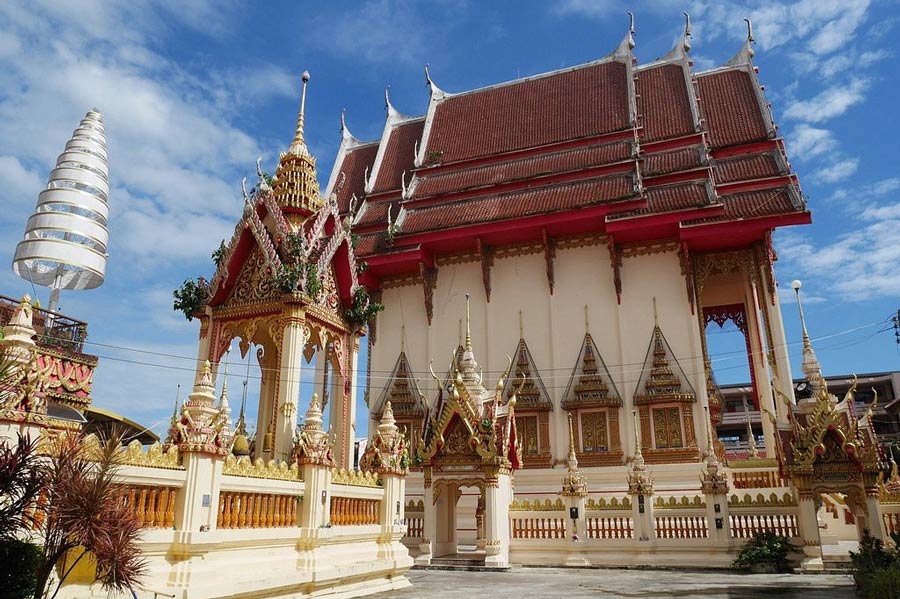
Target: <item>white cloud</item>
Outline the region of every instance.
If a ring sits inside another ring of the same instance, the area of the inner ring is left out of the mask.
[[[12,215],[16,212],[33,210],[38,194],[45,186],[45,182],[37,172],[26,169],[15,156],[0,156],[0,179],[3,183],[6,209],[1,212],[0,220],[8,220],[18,223],[18,219],[12,219]],[[19,223],[24,228],[24,220]]]
[[[822,243],[816,243],[807,237],[791,233],[779,233],[778,250],[783,266],[817,281],[816,287],[830,290],[836,299],[853,302],[886,297],[900,297],[900,279],[897,275],[897,265],[900,260],[900,199],[893,198],[885,202],[871,204],[845,223],[841,234],[835,239]],[[895,191],[900,187],[894,180],[889,179],[868,188],[885,190],[891,188]]]
[[[830,130],[815,128],[806,124],[799,124],[788,137],[791,152],[791,156],[800,160],[807,160],[821,155],[836,150],[838,144]]]
[[[866,97],[865,93],[868,89],[870,84],[869,80],[862,78],[857,78],[846,84],[840,84],[827,88],[809,100],[797,100],[789,104],[785,112],[785,117],[815,123],[819,123],[844,114],[851,107],[864,101]]]
[[[855,173],[859,164],[859,159],[855,158],[846,158],[815,171],[812,176],[817,182],[834,183],[846,179]]]

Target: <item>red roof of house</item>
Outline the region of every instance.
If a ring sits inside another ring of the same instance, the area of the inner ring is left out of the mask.
[[[414,153],[416,142],[422,137],[424,118],[403,123],[394,127],[391,131],[373,189],[373,193],[378,193],[400,189],[403,171],[407,172],[407,184],[412,177],[412,172],[414,168]]]
[[[763,99],[754,69],[745,59],[704,73],[691,73],[687,57],[672,54],[658,63],[632,68],[631,58],[626,55],[459,94],[447,94],[435,89],[425,118],[398,122],[380,142],[382,158],[372,193],[354,226],[363,236],[356,249],[361,256],[384,255],[369,274],[376,281],[382,264],[390,264],[393,274],[414,266],[419,257],[477,247],[478,243],[510,243],[523,237],[600,232],[629,241],[680,231],[678,224],[700,225],[767,217],[785,218],[757,220],[736,243],[744,243],[767,228],[809,220]],[[345,207],[350,195],[365,196],[362,172],[375,161],[375,144],[348,151],[339,170],[348,174],[340,199]],[[390,245],[384,241],[388,205],[404,213]],[[407,171],[407,196],[400,198],[401,175]],[[423,164],[415,166],[414,148],[418,145]],[[693,225],[690,240],[705,231]],[[629,122],[632,108],[638,115],[637,123]]]
[[[704,118],[709,135],[710,146],[715,149],[727,146],[764,140],[769,137],[764,114],[749,72],[742,68],[732,68],[694,77],[699,89],[701,112]]]
[[[579,147],[547,154],[543,154],[455,170],[440,171],[430,175],[427,170],[420,175],[413,197],[421,198],[491,185],[605,165],[628,159],[631,155],[632,144],[629,140]]]
[[[439,155],[438,162],[448,163],[498,154],[617,131],[629,128],[628,87],[626,63],[614,60],[448,97],[437,105],[433,118],[426,152]]]
[[[346,178],[343,185],[338,192],[336,188],[339,212],[343,213],[348,210],[351,198],[355,194],[360,201],[364,195],[366,170],[370,173],[378,150],[378,144],[373,143],[350,149],[345,155],[343,161],[338,172],[338,180],[335,186],[340,185],[340,173],[343,173]]]
[[[643,126],[643,140],[650,141],[669,139],[694,133],[696,129],[690,103],[689,90],[686,82],[685,69],[679,61],[641,70],[635,75],[635,84],[640,122]]]
[[[530,190],[464,200],[409,210],[402,223],[401,230],[403,234],[417,233],[438,228],[456,227],[550,212],[575,209],[625,199],[634,195],[632,179],[630,175],[612,175],[578,182],[537,188]]]

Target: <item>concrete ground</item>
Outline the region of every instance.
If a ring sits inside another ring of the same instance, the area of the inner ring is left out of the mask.
[[[369,596],[378,599],[424,598],[457,599],[549,599],[557,597],[598,599],[606,598],[751,599],[760,598],[847,599],[855,596],[852,580],[844,575],[794,575],[790,574],[752,575],[723,571],[695,571],[599,569],[520,568],[507,572],[483,572],[412,570],[406,573],[412,584],[410,588]]]

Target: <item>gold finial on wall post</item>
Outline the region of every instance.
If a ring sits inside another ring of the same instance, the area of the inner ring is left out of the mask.
[[[466,333],[465,348],[468,352],[472,350],[472,346],[470,328],[470,294],[466,293],[465,295],[466,301]]]
[[[523,317],[523,313],[520,309],[518,313],[519,323],[520,339],[524,339],[524,332]]]

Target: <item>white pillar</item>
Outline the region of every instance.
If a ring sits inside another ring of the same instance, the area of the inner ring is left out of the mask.
[[[223,462],[222,457],[198,452],[184,452],[183,459],[186,473],[184,485],[176,497],[174,528],[180,533],[194,533],[214,530],[216,526]]]
[[[821,571],[823,568],[821,542],[814,498],[814,494],[802,491],[799,495],[798,507],[798,527],[803,545],[802,550],[804,554],[801,566],[805,571]]]
[[[771,387],[769,365],[765,355],[761,334],[760,309],[758,301],[757,290],[751,281],[746,281],[745,286],[745,314],[748,338],[751,353],[750,357],[753,368],[755,386],[760,412],[767,458],[775,457],[775,434],[774,425],[766,415],[763,410],[774,413],[773,391]]]
[[[276,459],[291,460],[294,435],[297,419],[297,407],[299,398],[302,364],[303,359],[302,354],[305,343],[304,325],[305,321],[302,306],[290,304],[286,307],[283,317],[283,334],[279,359],[279,381],[275,415],[276,421],[274,447]]]
[[[426,466],[423,501],[423,535],[419,547],[419,555],[415,561],[415,565],[430,565],[433,554],[432,545],[436,538],[437,531],[436,510],[429,473],[426,470],[431,467]]]
[[[768,318],[772,338],[768,339],[769,347],[773,351],[775,364],[774,381],[774,388],[793,402],[793,384],[787,344],[780,301],[777,295],[777,289],[770,289],[765,271],[766,267],[762,265],[761,272],[762,291],[760,301],[763,310]],[[780,396],[775,403],[777,423],[788,423],[788,412],[783,400]],[[773,292],[775,296],[775,301],[773,306],[771,299]]]
[[[487,478],[485,488],[485,566],[504,567],[509,566],[509,546],[510,542],[509,519],[509,505],[511,501],[511,478],[509,473],[502,471],[496,475],[496,479]]]

